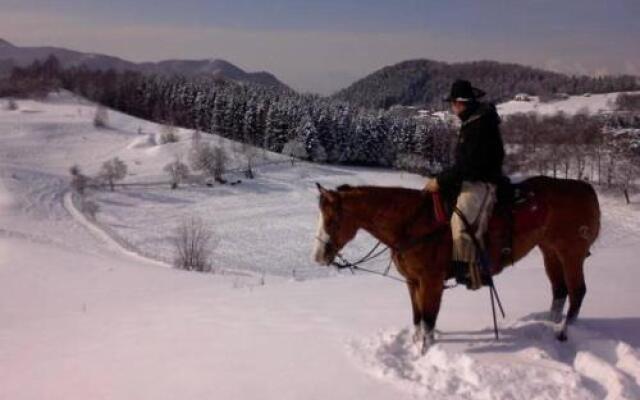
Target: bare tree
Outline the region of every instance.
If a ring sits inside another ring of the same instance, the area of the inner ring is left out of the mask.
[[[629,193],[635,181],[640,175],[640,163],[636,160],[629,158],[625,158],[619,165],[619,185],[622,190],[627,204],[630,204],[630,197]]]
[[[181,269],[203,272],[207,272],[211,271],[210,255],[215,247],[212,233],[200,218],[194,217],[189,218],[185,218],[180,225],[176,228],[173,240],[175,250],[174,267]]]
[[[126,175],[127,171],[127,167],[125,163],[116,157],[112,159],[103,163],[100,173],[100,177],[105,180],[108,184],[112,192],[115,188],[115,182],[123,179]]]
[[[168,173],[171,181],[171,189],[177,189],[179,184],[187,178],[189,174],[189,170],[188,165],[184,164],[179,158],[174,161],[168,164],[164,167],[164,171]]]
[[[227,157],[226,153],[221,147],[214,147],[206,143],[200,143],[193,146],[190,155],[190,161],[192,169],[196,171],[202,171],[207,175],[212,177],[217,181],[224,183],[223,175],[226,171]]]
[[[257,151],[255,147],[243,141],[242,148],[242,152],[246,159],[246,166],[244,170],[244,174],[247,179],[253,179],[255,176],[254,169],[253,171],[255,160],[257,157]]]
[[[107,109],[103,106],[102,105],[98,105],[95,113],[93,123],[96,128],[106,128],[108,125],[108,113]]]
[[[215,147],[214,150],[214,168],[213,173],[214,179],[220,183],[226,183],[225,178],[224,180],[223,175],[226,171],[227,167],[228,158],[227,154],[222,147]]]
[[[78,194],[83,195],[87,186],[88,182],[88,177],[81,173],[80,167],[77,165],[73,165],[69,170],[71,177],[71,186]]]
[[[635,182],[640,176],[640,146],[637,142],[635,135],[629,132],[625,132],[614,136],[610,145],[611,151],[611,157],[616,160],[613,173],[616,185],[622,189],[627,204],[630,204],[630,198],[629,193]]]
[[[195,171],[201,171],[205,173],[213,169],[214,160],[213,152],[213,148],[207,143],[198,141],[192,143],[192,147],[189,156],[190,161],[191,169]]]
[[[192,146],[196,146],[199,145],[202,139],[202,134],[200,130],[196,129],[192,134],[191,138],[192,142]]]

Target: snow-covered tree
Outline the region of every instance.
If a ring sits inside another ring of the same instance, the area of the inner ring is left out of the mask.
[[[99,176],[109,185],[111,191],[115,190],[115,182],[123,179],[126,175],[127,171],[127,167],[125,163],[116,157],[112,159],[103,163]]]
[[[214,147],[207,143],[201,143],[197,146],[192,147],[190,154],[190,158],[191,166],[194,171],[202,171],[207,175],[221,182],[224,182],[223,175],[226,170],[226,166],[228,159],[225,151],[220,147]]]
[[[188,177],[189,173],[189,169],[187,165],[180,161],[180,159],[177,159],[172,162],[166,165],[163,170],[169,175],[172,189],[177,189],[180,183]]]
[[[306,151],[306,157],[298,157],[301,158],[307,158],[316,162],[324,162],[327,158],[326,152],[320,141],[317,129],[312,119],[309,115],[305,115],[300,122],[296,134],[297,141],[303,144]]]

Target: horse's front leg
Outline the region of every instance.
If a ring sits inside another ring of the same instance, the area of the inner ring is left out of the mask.
[[[426,277],[420,281],[418,293],[420,306],[422,314],[421,323],[423,333],[421,347],[421,353],[424,355],[435,340],[434,334],[436,322],[440,307],[444,286],[444,280],[440,277]]]
[[[415,344],[422,343],[424,334],[423,326],[422,321],[422,313],[420,308],[419,291],[419,282],[417,281],[407,280],[407,285],[411,301],[412,308],[413,322],[414,327],[413,340]]]

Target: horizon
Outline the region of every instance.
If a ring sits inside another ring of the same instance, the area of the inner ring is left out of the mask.
[[[572,75],[640,75],[640,55],[629,51],[640,33],[640,24],[632,18],[640,12],[640,5],[626,0],[618,0],[605,4],[595,0],[581,1],[573,0],[559,4],[546,0],[523,3],[492,1],[481,4],[465,1],[454,1],[446,5],[408,0],[392,5],[377,0],[367,3],[362,0],[311,2],[300,5],[291,0],[282,0],[265,4],[249,0],[236,1],[232,4],[191,0],[179,6],[165,1],[153,5],[147,0],[132,5],[123,0],[117,0],[108,5],[77,0],[62,0],[54,8],[42,0],[8,0],[0,15],[0,37],[19,47],[60,47],[83,52],[104,54],[135,62],[153,62],[172,59],[204,60],[223,59],[249,72],[267,71],[295,90],[328,95],[383,67],[412,59],[430,59],[449,63],[488,60],[519,64]]]

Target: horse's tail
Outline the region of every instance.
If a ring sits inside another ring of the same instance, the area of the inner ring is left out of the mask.
[[[594,223],[592,237],[592,245],[596,241],[599,236],[601,228],[601,211],[599,201],[596,190],[594,188],[591,184],[584,182],[588,187],[589,198],[592,203],[593,211],[593,219]]]

